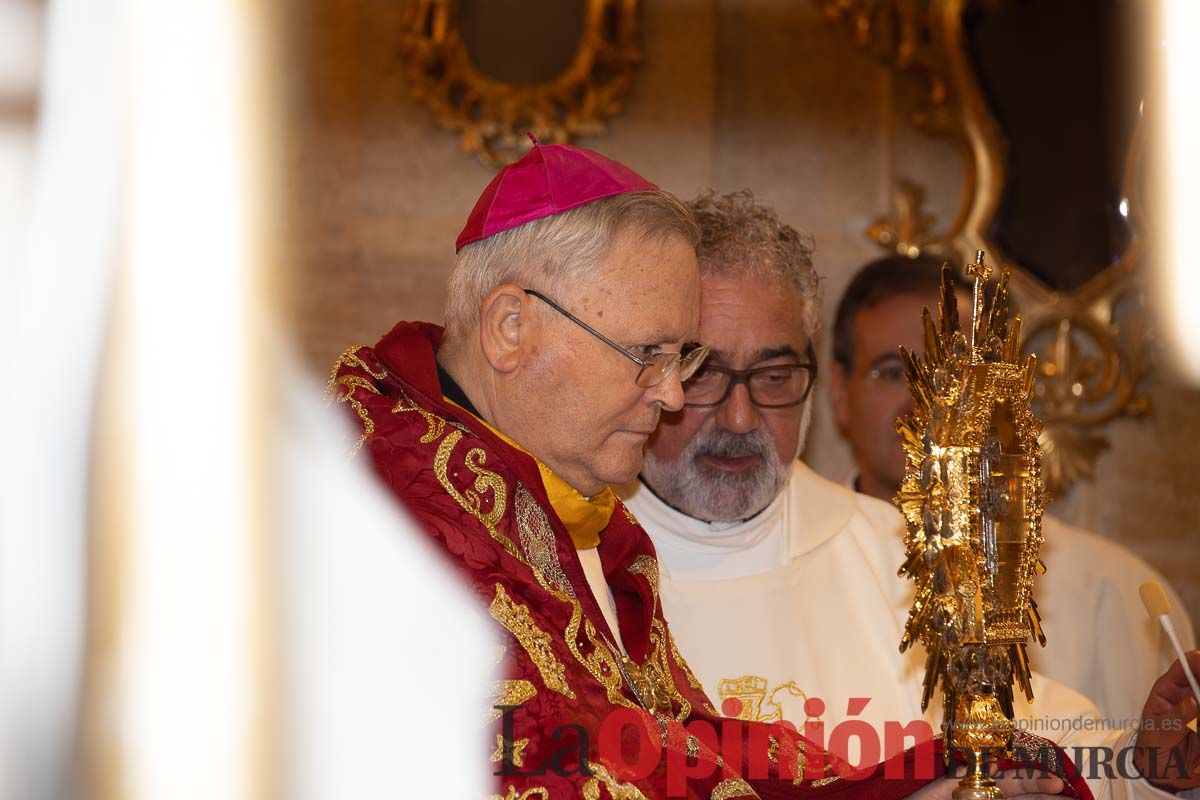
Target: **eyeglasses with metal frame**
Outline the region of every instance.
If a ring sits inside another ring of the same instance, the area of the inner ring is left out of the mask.
[[[743,370],[736,370],[709,364],[698,370],[684,386],[685,406],[706,408],[719,406],[726,401],[735,386],[744,384],[754,405],[763,408],[785,408],[800,405],[809,396],[817,374],[817,364],[811,340],[806,349],[807,362],[766,366]]]
[[[710,349],[708,345],[693,343],[686,345],[683,352],[661,352],[642,358],[630,352],[537,290],[524,288],[524,292],[541,300],[557,312],[583,329],[639,366],[639,371],[635,379],[635,384],[644,389],[654,388],[669,378],[678,370],[680,382],[687,381],[703,363]]]

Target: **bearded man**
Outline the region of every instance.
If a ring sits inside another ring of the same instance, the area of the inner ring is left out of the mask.
[[[699,366],[707,349],[696,345],[700,284],[694,246],[698,231],[687,207],[626,167],[585,149],[536,145],[526,157],[501,171],[483,192],[457,242],[457,257],[450,279],[446,329],[423,323],[400,323],[373,347],[354,347],[342,354],[330,378],[331,388],[362,424],[362,445],[381,479],[478,596],[505,634],[491,711],[501,798],[808,797],[820,794],[886,800],[911,795],[946,800],[954,782],[919,777],[913,749],[885,767],[854,774],[783,726],[749,726],[745,753],[741,727],[720,719],[674,643],[659,602],[658,567],[649,538],[608,487],[636,477],[646,442],[663,412],[678,411],[684,402],[681,381]],[[1061,779],[1007,779],[1007,793],[1062,791]],[[454,658],[452,631],[444,642],[414,642],[414,657]],[[1071,775],[1070,793],[1086,796],[1088,788]],[[756,765],[750,749],[758,737],[765,759]],[[768,773],[767,755],[779,766]]]
[[[762,720],[789,719],[798,726],[819,719],[830,732],[852,719],[869,722],[876,733],[872,742],[858,742],[862,759],[902,746],[887,736],[885,722],[906,725],[923,717],[920,706],[923,654],[897,652],[912,588],[895,574],[903,559],[899,513],[888,504],[822,478],[797,460],[810,419],[810,397],[817,369],[812,341],[818,320],[817,278],[811,262],[811,243],[745,192],[722,196],[706,194],[691,204],[703,232],[698,250],[703,285],[700,336],[712,347],[709,359],[685,386],[684,409],[666,414],[648,447],[640,483],[625,490],[626,502],[653,539],[660,562],[660,596],[666,614],[700,681],[727,714]],[[1053,730],[1063,742],[1078,745],[1129,744],[1128,734],[1098,735],[1095,708],[1080,694],[1035,675],[1036,706],[1018,703],[1018,717],[1035,730]],[[1164,734],[1162,722],[1195,717],[1182,667],[1176,666],[1154,685],[1142,716],[1149,725],[1138,744],[1149,747],[1200,747],[1196,734],[1182,728]],[[1162,781],[1168,789],[1186,788],[1200,784],[1200,759],[1193,757],[1187,774]],[[1149,749],[1138,749],[1136,765],[1146,774],[1159,765]],[[1110,796],[1118,781],[1097,779],[1092,790]],[[931,708],[925,736],[937,729],[941,709]],[[1124,783],[1148,794],[1162,793],[1140,779]],[[1128,687],[1145,698],[1148,687]],[[1191,661],[1200,668],[1200,652]]]
[[[1049,572],[1034,586],[1048,647],[1031,650],[1032,665],[1041,673],[1080,692],[1095,702],[1107,719],[1136,719],[1142,698],[1130,689],[1149,686],[1177,657],[1158,622],[1145,614],[1138,588],[1151,579],[1161,583],[1170,596],[1172,621],[1185,648],[1194,647],[1193,626],[1177,596],[1158,572],[1120,544],[1072,526],[1047,513],[1042,520],[1045,541],[1040,554]],[[833,355],[829,392],[835,423],[854,456],[855,470],[848,480],[859,491],[888,501],[897,494],[903,474],[903,454],[894,427],[895,419],[911,410],[911,400],[897,346],[918,350],[923,339],[921,309],[936,309],[940,293],[941,262],[925,256],[914,259],[896,257],[870,262],[853,275],[835,313]],[[959,291],[959,308],[971,308],[969,293]]]

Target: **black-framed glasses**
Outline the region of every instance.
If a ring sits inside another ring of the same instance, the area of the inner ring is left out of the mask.
[[[710,347],[696,343],[679,353],[671,352],[656,353],[646,358],[642,358],[630,352],[540,292],[526,287],[523,291],[539,299],[556,311],[601,341],[638,365],[640,369],[634,381],[641,388],[649,389],[659,385],[678,370],[680,382],[687,381],[701,365],[708,354]]]
[[[815,382],[817,371],[815,354],[810,341],[806,351],[807,362],[759,367],[746,370],[735,370],[713,365],[706,365],[695,373],[684,385],[685,405],[695,407],[715,407],[724,403],[736,385],[745,383],[752,404],[764,408],[780,408],[797,406],[807,399]]]

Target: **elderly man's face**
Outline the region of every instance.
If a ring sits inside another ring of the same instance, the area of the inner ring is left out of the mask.
[[[761,408],[752,403],[745,383],[734,386],[725,401],[715,407],[686,407],[679,413],[667,414],[648,447],[643,477],[660,497],[690,515],[710,521],[734,521],[752,516],[767,506],[781,490],[800,450],[808,417],[808,403],[784,408]],[[707,363],[738,370],[805,362],[809,343],[799,311],[805,307],[799,290],[778,280],[755,277],[708,277],[703,280],[700,339],[713,347]]]
[[[661,412],[682,407],[682,390],[677,371],[658,386],[645,390],[637,385],[638,365],[549,308],[541,308],[541,353],[522,402],[531,412],[525,424],[532,446],[556,472],[586,496],[634,479],[641,469],[644,446],[657,425]],[[662,351],[677,352],[697,335],[700,294],[699,270],[693,246],[676,236],[657,242],[629,232],[619,235],[601,265],[595,281],[556,300],[587,323],[640,358]]]
[[[911,400],[898,351],[900,344],[918,355],[923,349],[922,311],[927,306],[936,317],[939,298],[937,294],[916,292],[892,296],[858,313],[853,324],[853,358],[849,371],[836,364],[831,374],[830,395],[835,421],[843,437],[851,447],[859,474],[860,491],[891,501],[903,477],[904,457],[894,426],[896,419],[911,410]],[[960,315],[970,313],[970,298],[960,291],[958,298]]]

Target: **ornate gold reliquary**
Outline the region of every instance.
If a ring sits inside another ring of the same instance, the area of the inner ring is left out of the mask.
[[[905,650],[918,640],[928,652],[922,706],[926,708],[939,681],[943,687],[946,752],[969,751],[979,769],[961,783],[955,797],[998,797],[998,788],[982,774],[982,753],[1011,750],[1014,682],[1032,700],[1026,645],[1031,635],[1045,645],[1032,588],[1035,576],[1045,571],[1039,559],[1044,493],[1038,435],[1042,427],[1030,410],[1035,374],[1035,356],[1020,357],[1020,317],[1009,318],[1006,271],[988,299],[986,282],[991,273],[980,252],[965,272],[974,280],[972,310],[967,331],[961,329],[950,267],[943,267],[939,321],[924,310],[924,355],[918,356],[900,348],[914,405],[910,413],[896,422],[905,452],[905,474],[896,501],[906,520],[905,561],[899,572],[915,581],[916,594],[900,647]]]

